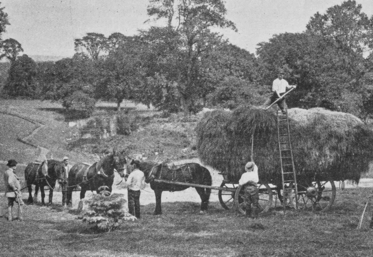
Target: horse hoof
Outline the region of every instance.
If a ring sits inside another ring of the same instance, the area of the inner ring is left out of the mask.
[[[199,213],[200,214],[204,214],[202,215],[206,214],[206,211],[202,211],[202,209]]]
[[[161,215],[163,213],[160,213],[154,212],[153,215]]]

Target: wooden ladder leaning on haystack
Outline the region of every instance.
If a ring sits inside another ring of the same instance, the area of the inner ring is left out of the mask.
[[[287,198],[289,198],[289,190],[295,194],[295,208],[298,209],[298,190],[297,183],[296,172],[294,164],[292,148],[291,144],[290,125],[289,125],[287,109],[283,115],[282,111],[278,108],[277,115],[277,122],[278,140],[280,159],[282,180],[283,196],[283,203],[284,211],[286,210]]]

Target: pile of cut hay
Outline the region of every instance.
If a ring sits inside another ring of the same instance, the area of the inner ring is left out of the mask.
[[[88,223],[93,224],[95,228],[99,231],[111,231],[119,227],[121,223],[125,221],[132,220],[136,220],[136,218],[127,212],[124,207],[126,202],[124,195],[120,194],[113,194],[109,196],[103,196],[95,193],[91,199],[85,200],[85,204],[87,204],[88,208],[79,218]]]
[[[295,167],[299,177],[306,181],[323,180],[352,180],[358,182],[361,174],[368,171],[370,162],[373,158],[373,132],[365,126],[361,120],[350,114],[338,112],[334,112],[320,108],[305,110],[296,108],[288,110]],[[244,170],[245,163],[253,158],[259,169],[260,182],[281,185],[281,171],[278,147],[277,130],[277,119],[275,113],[260,108],[242,106],[232,112],[217,110],[205,114],[197,126],[197,151],[202,162],[226,174],[230,181],[237,183]],[[252,144],[254,150],[251,154]]]

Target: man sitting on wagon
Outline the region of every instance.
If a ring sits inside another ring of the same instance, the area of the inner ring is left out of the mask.
[[[248,162],[245,166],[245,173],[243,173],[239,181],[239,185],[244,186],[244,196],[243,196],[246,209],[246,216],[253,218],[258,218],[258,213],[260,208],[259,205],[259,190],[257,186],[257,184],[259,180],[258,172],[258,168],[255,164],[254,162]]]

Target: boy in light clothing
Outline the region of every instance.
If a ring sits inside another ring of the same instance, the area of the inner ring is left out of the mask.
[[[131,163],[133,169],[127,179],[128,191],[128,205],[129,213],[135,216],[136,216],[136,218],[140,219],[140,200],[139,202],[141,190],[145,188],[145,176],[143,172],[139,169],[140,167],[140,162],[134,159]]]
[[[244,193],[243,197],[246,209],[246,216],[250,216],[251,214],[251,218],[257,218],[260,207],[259,206],[259,191],[257,187],[257,184],[259,180],[258,172],[258,168],[255,164],[254,162],[248,162],[245,166],[245,170],[246,172],[242,174],[239,183],[240,186],[244,186]]]

